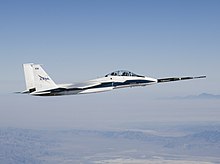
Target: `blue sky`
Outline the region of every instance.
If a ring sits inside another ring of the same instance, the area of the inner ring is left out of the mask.
[[[133,119],[134,107],[139,113],[140,117],[146,115],[146,120],[153,117],[158,118],[161,112],[166,121],[172,118],[166,113],[175,112],[175,107],[170,111],[163,111],[161,104],[165,103],[165,107],[170,108],[174,105],[185,104],[190,102],[161,102],[153,98],[199,94],[205,92],[215,94],[220,94],[219,84],[220,80],[219,72],[220,50],[220,5],[220,1],[186,0],[163,1],[155,0],[131,1],[127,0],[111,1],[73,1],[69,0],[63,1],[14,1],[0,1],[0,52],[1,58],[0,62],[1,68],[0,72],[1,76],[0,80],[1,104],[0,116],[1,124],[5,126],[12,126],[22,122],[21,120],[34,126],[43,125],[37,121],[39,120],[65,126],[75,118],[74,112],[78,113],[84,120],[88,120],[91,111],[95,121],[104,118],[108,120],[128,120]],[[207,75],[207,80],[201,80],[166,84],[141,88],[137,88],[92,95],[45,99],[28,97],[23,95],[13,95],[12,92],[25,89],[23,73],[21,65],[27,62],[41,63],[55,82],[78,82],[98,77],[118,69],[127,69],[137,73],[157,78],[161,77],[195,75]],[[217,110],[220,102],[191,102],[194,108],[199,109],[202,105],[207,107],[214,103],[212,115],[208,117],[209,112],[204,109],[199,120],[212,120],[212,116],[220,116]],[[198,116],[194,110],[189,116]],[[41,109],[30,105],[37,103]],[[27,115],[30,110],[36,114]],[[65,107],[64,111],[60,111],[61,106]],[[180,109],[179,113],[184,113],[184,109]],[[146,110],[152,108],[154,112]],[[30,119],[36,122],[31,124]],[[57,119],[60,115],[64,118]],[[138,120],[138,116],[133,120]],[[14,121],[9,121],[11,117]],[[51,111],[54,108],[56,112]],[[102,108],[107,105],[106,109]]]

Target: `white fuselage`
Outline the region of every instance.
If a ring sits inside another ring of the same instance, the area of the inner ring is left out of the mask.
[[[109,77],[104,77],[91,80],[88,81],[88,83],[100,83],[100,85],[95,86],[86,88],[79,92],[78,93],[78,94],[82,94],[93,93],[109,91],[115,89],[123,88],[140,86],[144,86],[157,83],[157,79],[152,78],[148,77],[141,77],[123,76],[107,76]],[[76,94],[76,92],[67,91],[70,93],[68,94]],[[67,94],[67,92],[64,93]]]
[[[125,88],[129,87],[144,86],[157,83],[157,79],[152,78],[148,77],[144,77],[122,76],[106,76],[108,77],[104,77],[91,80],[84,82],[85,84],[89,84],[82,87],[78,87],[78,85],[76,84],[58,84],[59,88],[52,89],[49,91],[45,91],[45,90],[41,92],[41,91],[31,93],[32,95],[47,96],[47,95],[50,96],[69,95],[80,94],[85,94],[101,92],[110,91],[114,89]],[[79,83],[77,84],[82,84],[83,83]]]

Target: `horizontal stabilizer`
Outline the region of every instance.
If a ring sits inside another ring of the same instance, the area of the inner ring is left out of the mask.
[[[206,78],[206,76],[200,76],[196,77],[176,77],[166,78],[158,79],[158,83],[168,82],[177,81],[184,80],[197,79],[202,78]]]
[[[52,93],[49,91],[44,91],[42,92],[34,92],[30,93],[31,95],[38,96],[44,95],[48,94],[48,95]]]

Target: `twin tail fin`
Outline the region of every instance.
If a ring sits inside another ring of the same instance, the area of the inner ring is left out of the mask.
[[[23,64],[24,74],[25,75],[26,89],[23,93],[27,93],[38,92],[52,89],[57,88],[57,85],[55,83],[44,70],[41,66],[40,64],[26,63],[28,64]]]

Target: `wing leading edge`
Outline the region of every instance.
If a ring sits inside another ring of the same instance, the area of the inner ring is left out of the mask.
[[[93,82],[87,81],[89,82],[78,83],[72,84],[64,88],[67,89],[75,88],[80,89],[86,89],[87,88],[96,86],[102,84],[99,82]]]

